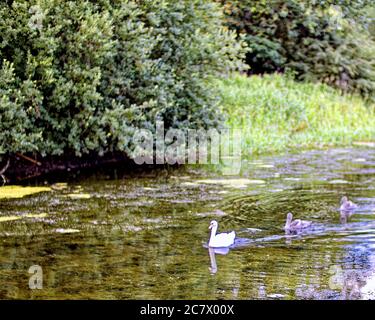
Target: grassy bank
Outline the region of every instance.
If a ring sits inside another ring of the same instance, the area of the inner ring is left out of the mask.
[[[355,96],[343,95],[331,88],[321,84],[301,83],[295,81],[284,75],[274,74],[275,75],[257,76],[249,77],[238,75],[217,82],[223,97],[223,109],[228,117],[227,122],[231,128],[241,128],[243,143],[245,144],[244,153],[249,154],[268,152],[280,152],[290,149],[311,148],[327,146],[349,145],[356,141],[375,141],[375,105],[366,104],[360,97]]]

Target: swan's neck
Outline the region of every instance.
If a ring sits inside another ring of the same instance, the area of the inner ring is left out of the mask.
[[[290,228],[291,220],[292,219],[288,219],[286,220],[285,229],[289,229]]]
[[[217,229],[216,225],[215,227],[212,227],[211,232],[210,241],[214,239],[216,235]]]

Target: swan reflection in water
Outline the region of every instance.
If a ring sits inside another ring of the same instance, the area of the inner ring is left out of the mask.
[[[340,223],[342,224],[346,224],[351,216],[353,215],[353,211],[347,210],[340,210]]]
[[[228,254],[230,250],[228,247],[218,248],[214,248],[208,247],[209,256],[210,258],[210,262],[211,266],[209,268],[211,274],[216,274],[218,269],[217,266],[215,254],[219,254],[224,255]]]

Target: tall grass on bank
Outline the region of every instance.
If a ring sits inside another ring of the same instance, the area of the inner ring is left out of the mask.
[[[248,77],[237,74],[223,80],[214,80],[221,91],[223,102],[223,110],[227,115],[227,124],[232,128],[242,129],[242,138],[244,145],[243,154],[247,155],[268,152],[280,152],[292,149],[324,147],[328,146],[349,145],[355,141],[375,141],[375,104],[366,103],[360,96],[341,95],[340,92],[322,84],[300,83],[285,75],[278,74]]]

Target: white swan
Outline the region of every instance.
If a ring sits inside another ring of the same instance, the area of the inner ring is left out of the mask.
[[[229,233],[224,233],[216,234],[218,227],[218,222],[214,220],[210,223],[209,229],[211,229],[211,234],[208,245],[210,247],[215,248],[223,247],[227,247],[231,246],[234,242],[235,236],[236,236],[234,231],[233,231]]]

